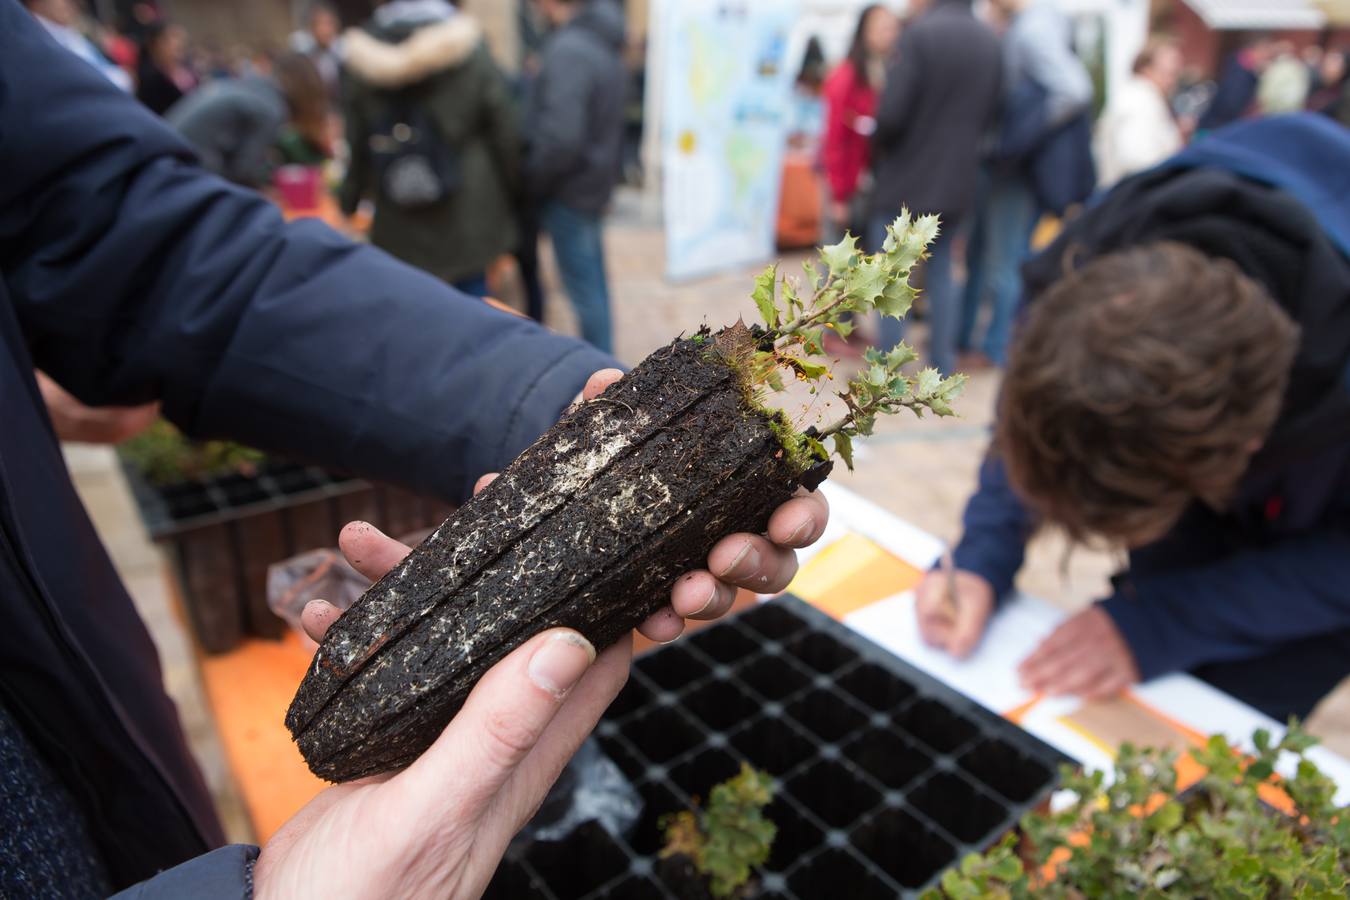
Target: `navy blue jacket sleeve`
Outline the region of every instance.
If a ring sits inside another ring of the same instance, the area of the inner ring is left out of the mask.
[[[1252,658],[1299,639],[1350,628],[1350,533],[1326,532],[1287,540],[1269,548],[1254,550],[1208,565],[1145,576],[1134,576],[1122,584],[1117,594],[1102,603],[1133,651],[1143,679],[1212,663]]]
[[[162,400],[166,416],[195,437],[223,436],[458,501],[481,473],[502,467],[554,422],[594,370],[615,364],[610,357],[516,317],[499,313],[370,247],[354,244],[315,221],[286,224],[272,203],[202,171],[174,132],[79,59],[57,47],[13,0],[0,0],[0,269],[37,365],[86,403],[94,405]]]
[[[114,895],[113,900],[180,900],[187,897],[193,900],[250,900],[253,896],[253,866],[259,852],[258,847],[243,845],[230,845],[202,855]]]
[[[1003,464],[991,453],[981,465],[978,490],[968,502],[963,518],[963,537],[952,555],[956,568],[982,576],[993,586],[996,598],[1001,602],[1011,591],[1015,577],[1024,560],[1025,546],[1034,530],[1034,519],[1011,488]]]

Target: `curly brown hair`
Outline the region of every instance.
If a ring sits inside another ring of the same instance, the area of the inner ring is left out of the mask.
[[[1047,523],[1063,527],[1075,540],[1100,539],[1133,547],[1161,538],[1196,499],[1220,511],[1229,503],[1255,451],[1266,440],[1277,421],[1299,340],[1299,329],[1261,285],[1244,275],[1231,260],[1210,258],[1183,244],[1160,242],[1105,255],[1063,277],[1033,303],[1012,348],[999,409],[996,443],[1014,488]]]

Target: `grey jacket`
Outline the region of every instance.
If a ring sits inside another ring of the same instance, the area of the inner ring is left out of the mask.
[[[270,181],[273,164],[272,151],[280,130],[288,119],[288,108],[284,98],[274,83],[262,77],[251,76],[243,78],[213,81],[179,101],[166,114],[167,121],[182,134],[198,153],[204,167],[236,183],[251,187],[262,187]]]
[[[996,114],[1000,95],[1002,57],[996,35],[972,15],[970,0],[940,0],[903,32],[887,74],[887,83],[878,105],[873,157],[876,186],[871,215],[894,216],[904,205],[919,214],[938,213],[949,226],[966,216],[972,208],[981,139]]]
[[[536,202],[557,201],[582,212],[598,214],[607,206],[621,171],[625,80],[621,51],[625,36],[623,15],[615,0],[588,0],[575,18],[552,34],[544,45],[540,71],[530,91],[527,120],[528,150],[525,171],[527,191]]]

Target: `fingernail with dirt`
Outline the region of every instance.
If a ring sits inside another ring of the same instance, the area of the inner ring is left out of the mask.
[[[749,576],[759,568],[760,562],[759,553],[752,543],[747,541],[744,547],[729,566],[721,573],[720,577],[731,579],[741,579]]]
[[[543,643],[534,653],[529,662],[527,670],[530,680],[537,686],[561,698],[577,683],[596,658],[595,648],[582,636],[574,632],[559,632]]]

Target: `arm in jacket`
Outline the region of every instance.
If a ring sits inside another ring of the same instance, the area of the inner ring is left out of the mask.
[[[590,65],[583,48],[572,42],[555,37],[543,56],[541,70],[535,78],[533,89],[536,93],[531,109],[533,120],[529,124],[529,146],[525,166],[526,189],[530,196],[546,200],[567,176],[582,165],[587,138],[587,114],[591,90]]]
[[[912,111],[920,92],[922,72],[922,62],[919,58],[919,47],[914,37],[913,28],[906,28],[902,34],[895,53],[887,69],[886,84],[878,101],[876,117],[876,131],[873,138],[874,150],[882,152],[900,142],[906,129],[912,125]]]
[[[195,437],[223,436],[454,500],[465,499],[478,475],[501,467],[551,425],[595,370],[614,364],[609,356],[475,301],[367,246],[356,245],[315,221],[287,224],[269,201],[201,171],[178,135],[82,62],[59,50],[13,2],[0,2],[0,135],[0,267],[36,365],[87,405],[137,404],[159,398],[167,417]]]
[[[1018,17],[1013,26],[1025,66],[1025,76],[1045,90],[1045,131],[1052,131],[1086,109],[1092,103],[1093,87],[1085,66],[1073,51],[1068,19],[1054,9],[1033,6]]]
[[[194,900],[249,900],[253,895],[253,867],[259,853],[258,848],[244,845],[230,845],[204,854],[114,895],[110,900],[181,900],[188,897]]]
[[[995,597],[1000,601],[1010,593],[1016,574],[1024,562],[1025,546],[1035,529],[1034,518],[1014,492],[1009,482],[1003,463],[991,453],[981,466],[977,491],[968,502],[963,519],[963,537],[953,553],[953,562],[958,569],[976,574],[988,581],[993,588]]]
[[[1184,671],[1206,664],[1258,657],[1278,647],[1300,639],[1350,628],[1350,597],[1345,587],[1350,581],[1350,533],[1329,531],[1287,540],[1267,548],[1242,553],[1217,562],[1188,569],[1129,578],[1118,593],[1102,603],[1128,643],[1144,680],[1171,672]]]

